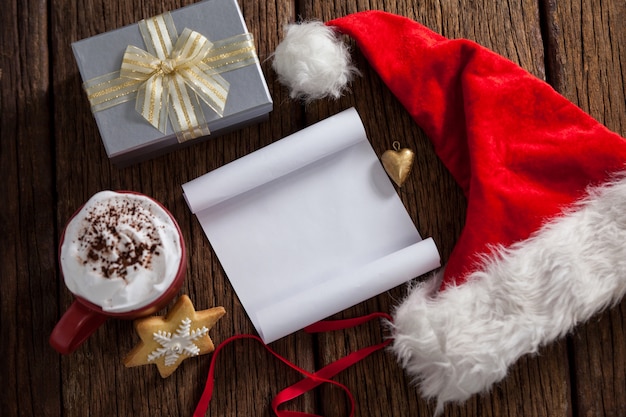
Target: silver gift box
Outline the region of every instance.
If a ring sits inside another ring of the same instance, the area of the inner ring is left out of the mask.
[[[160,155],[169,151],[201,141],[266,119],[273,106],[271,97],[258,61],[254,64],[220,74],[231,84],[222,118],[202,101],[203,112],[211,135],[179,143],[171,124],[168,119],[167,133],[163,133],[151,125],[135,109],[135,100],[128,101],[107,109],[93,112],[105,148],[109,158],[116,166],[124,166]],[[144,42],[137,23],[79,41],[71,44],[83,82],[115,71],[119,71],[124,53],[129,44],[144,49]],[[170,12],[179,35],[185,27],[199,32],[213,42],[247,32],[246,25],[236,0],[207,0]]]

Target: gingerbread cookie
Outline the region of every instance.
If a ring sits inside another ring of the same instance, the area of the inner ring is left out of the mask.
[[[207,333],[225,313],[223,306],[195,312],[194,306],[188,296],[182,295],[171,310],[165,317],[155,316],[136,320],[134,324],[141,341],[124,359],[125,366],[130,367],[155,363],[163,379],[172,374],[185,358],[209,353],[214,350],[214,344]]]

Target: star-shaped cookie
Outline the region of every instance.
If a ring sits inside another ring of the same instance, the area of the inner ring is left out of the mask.
[[[139,319],[134,322],[136,330],[142,340],[124,359],[125,367],[131,367],[155,363],[163,379],[173,373],[185,358],[209,353],[214,350],[214,344],[207,333],[225,313],[223,306],[195,312],[194,306],[188,296],[182,295],[165,317],[155,316]]]

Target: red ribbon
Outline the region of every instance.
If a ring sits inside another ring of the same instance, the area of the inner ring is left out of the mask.
[[[251,339],[259,342],[274,356],[291,368],[303,374],[305,378],[279,392],[272,401],[272,408],[277,417],[321,417],[317,415],[295,411],[281,410],[277,408],[282,404],[298,397],[324,383],[332,384],[342,389],[349,398],[350,406],[350,417],[354,415],[355,405],[353,395],[345,385],[331,379],[340,372],[386,346],[392,342],[390,338],[381,343],[363,348],[333,362],[327,365],[316,372],[312,373],[297,366],[269,348],[259,337],[252,335],[236,335],[225,340],[216,348],[211,361],[205,388],[192,417],[204,417],[212,397],[214,385],[214,375],[216,359],[220,351],[231,342],[241,339]],[[383,318],[391,321],[391,317],[385,313],[373,313],[368,315],[351,319],[321,321],[305,328],[307,333],[315,333],[340,330],[357,326],[376,318]]]

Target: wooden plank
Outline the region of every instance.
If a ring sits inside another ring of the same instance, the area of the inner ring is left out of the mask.
[[[610,129],[626,137],[626,90],[624,76],[626,69],[624,58],[626,54],[626,31],[622,23],[626,14],[626,3],[618,1],[610,2],[585,0],[568,2],[568,6],[555,2],[548,7],[550,45],[554,49],[551,75],[560,92]],[[626,300],[619,305],[599,315],[577,329],[570,339],[574,385],[574,414],[582,416],[626,416]]]
[[[394,139],[417,151],[418,160],[406,189],[400,191],[400,196],[423,236],[432,236],[437,243],[445,263],[464,224],[465,201],[460,190],[435,155],[427,139],[367,64],[358,50],[353,52],[357,66],[364,74],[352,84],[351,92],[336,102],[322,101],[307,107],[307,124],[354,105],[362,116],[371,143],[379,155],[391,146]],[[377,9],[400,14],[417,20],[436,31],[452,38],[464,37],[478,42],[513,60],[540,78],[544,78],[543,49],[537,4],[533,1],[511,2],[476,1],[436,1],[418,2],[397,0],[364,2],[356,1],[300,1],[300,13],[306,19],[327,20],[360,10]],[[493,388],[490,394],[474,397],[464,404],[446,406],[446,415],[483,416],[567,416],[570,404],[569,396],[567,352],[565,343],[556,343],[541,350],[539,356],[522,358],[511,370],[507,378]],[[432,415],[435,405],[422,399],[389,353],[379,353],[374,360],[370,358],[339,375],[337,380],[352,388],[359,407],[358,414],[362,416],[397,415]],[[382,336],[379,324],[371,324],[364,328],[319,336],[320,363],[325,364],[363,346],[379,342]],[[374,311],[390,311],[404,295],[404,287],[396,289],[342,313],[336,317],[350,317]],[[324,415],[344,415],[347,403],[342,393],[330,388],[322,390],[322,407]]]
[[[58,384],[59,360],[46,342],[56,318],[58,285],[56,279],[56,233],[52,208],[55,204],[52,179],[54,172],[51,137],[49,61],[46,1],[33,0],[28,2],[14,1],[5,2],[0,17],[0,149],[0,195],[4,196],[0,215],[0,274],[2,285],[0,300],[0,363],[3,387],[0,397],[0,408],[6,416],[34,415],[44,409],[52,415],[60,415],[61,405]]]
[[[142,4],[129,0],[93,0],[76,4],[70,1],[59,2],[53,10],[52,24],[56,94],[54,98],[57,172],[56,186],[59,198],[57,220],[62,225],[75,209],[94,193],[103,189],[131,189],[151,195],[168,207],[180,223],[188,250],[189,269],[182,292],[188,294],[199,310],[221,304],[228,312],[210,333],[216,344],[234,334],[253,333],[253,328],[239,302],[197,220],[189,211],[182,196],[181,184],[298,130],[300,119],[300,106],[287,100],[285,93],[279,90],[266,60],[276,44],[278,22],[288,21],[295,13],[290,2],[259,2],[248,0],[240,2],[248,28],[255,37],[260,59],[276,104],[269,122],[254,126],[124,169],[117,169],[108,162],[87,102],[81,89],[81,83],[70,47],[71,42],[107,31],[165,11],[181,7],[194,1],[165,1]],[[128,321],[109,321],[82,347],[62,361],[62,393],[65,416],[106,415],[132,416],[167,415],[191,415],[203,389],[211,356],[189,359],[168,379],[162,380],[153,366],[125,369],[121,359],[139,341]],[[211,407],[211,415],[270,415],[268,398],[289,383],[298,381],[299,376],[268,356],[261,346],[243,340],[226,348],[216,370],[216,390]],[[275,349],[304,367],[312,369],[314,357],[310,337],[286,337],[274,345]],[[295,402],[297,409],[312,411],[314,406],[312,397]],[[69,306],[72,298],[64,288],[60,302],[63,309]]]

